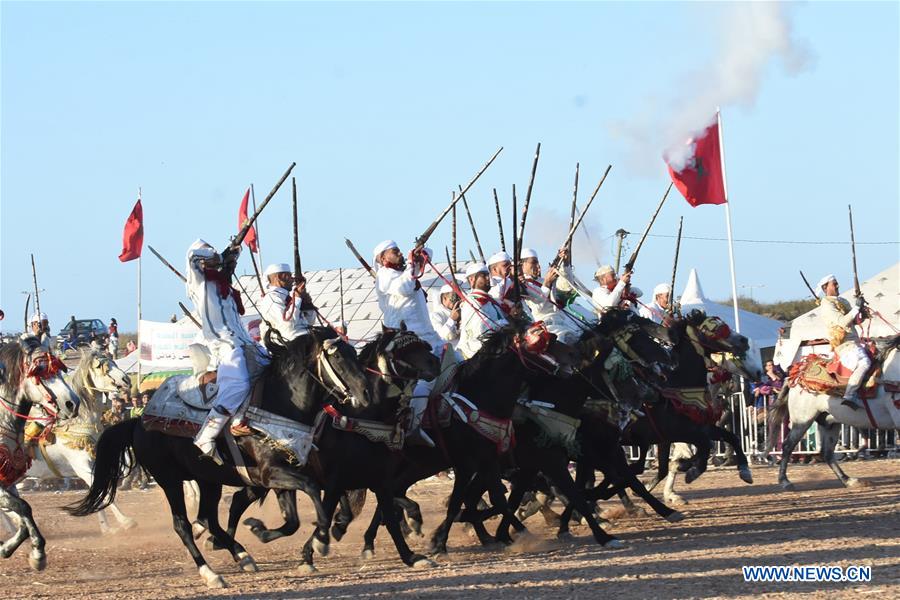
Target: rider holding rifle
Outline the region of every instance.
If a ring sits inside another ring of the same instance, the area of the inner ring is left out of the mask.
[[[839,296],[839,284],[834,275],[830,274],[822,278],[817,286],[822,292],[820,315],[828,335],[831,346],[843,366],[852,371],[841,404],[855,410],[860,408],[857,393],[872,365],[872,360],[866,347],[857,334],[854,325],[867,318],[864,299],[861,294],[856,296],[855,306],[851,306],[849,301]]]

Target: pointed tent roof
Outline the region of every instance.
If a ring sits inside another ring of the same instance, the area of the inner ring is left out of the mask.
[[[735,328],[733,308],[729,305],[725,305],[712,301],[705,297],[696,269],[691,269],[688,280],[680,299],[682,313],[695,309],[702,309],[709,315],[716,316],[724,320],[730,327]],[[748,337],[756,348],[774,347],[777,341],[782,322],[741,309],[739,309],[740,321],[740,333]]]

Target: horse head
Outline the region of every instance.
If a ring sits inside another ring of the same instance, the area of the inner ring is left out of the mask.
[[[593,332],[612,340],[612,345],[634,365],[648,372],[647,375],[664,378],[678,366],[677,357],[671,350],[669,345],[674,344],[677,339],[677,332],[636,314],[632,310],[614,309],[603,314],[600,324]]]
[[[342,403],[349,403],[355,410],[367,407],[371,401],[367,378],[354,348],[331,328],[313,328],[311,334],[316,342],[310,355],[311,367],[323,386]]]
[[[100,350],[82,351],[82,358],[77,371],[83,374],[86,388],[93,388],[88,390],[106,393],[129,390],[131,386],[131,381],[127,374],[119,367],[107,352]]]
[[[7,368],[4,384],[4,390],[9,396],[4,395],[4,403],[15,402],[17,407],[22,400],[27,400],[34,406],[39,406],[51,419],[68,419],[77,415],[80,404],[79,397],[66,382],[62,375],[68,370],[59,358],[47,351],[38,338],[33,336],[25,336],[16,343],[7,344],[0,349],[0,360]]]
[[[395,376],[405,380],[422,379],[430,381],[436,378],[440,372],[441,364],[439,359],[434,354],[430,345],[419,337],[413,332],[402,327],[400,331],[389,331],[383,334],[376,343],[376,349],[378,369],[384,376],[389,378]]]
[[[695,308],[685,318],[685,332],[691,341],[712,352],[724,352],[733,354],[739,357],[743,357],[749,349],[749,341],[747,337],[732,331],[729,325],[719,317],[707,315],[704,311]]]

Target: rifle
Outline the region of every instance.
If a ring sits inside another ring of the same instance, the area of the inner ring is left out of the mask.
[[[24,314],[24,332],[27,333],[29,324],[29,307],[30,303],[31,295],[32,294],[28,293],[26,299]]]
[[[512,258],[514,295],[516,302],[520,302],[519,271],[519,265],[517,260],[519,253],[519,245],[520,241],[516,233],[517,209],[517,200],[515,183],[512,186],[512,220],[511,231],[513,234],[513,253]]]
[[[252,226],[258,217],[287,178],[297,163],[293,162],[291,164],[251,217],[244,223],[241,229],[229,244],[229,249],[238,249]]]
[[[478,252],[481,258],[482,262],[486,262],[484,253],[480,243],[476,228],[475,227],[474,222],[465,197],[461,193],[459,198],[462,198],[463,203],[472,231]],[[460,186],[460,192],[462,189]]]
[[[456,272],[457,258],[457,215],[456,206],[454,206],[452,212],[452,263],[453,271]]]
[[[160,253],[155,250],[152,246],[148,245],[149,250],[167,267],[177,276],[184,282],[186,282],[186,277],[164,258]]]
[[[601,179],[591,196],[588,202],[574,224],[570,229],[557,255],[551,263],[550,267],[558,267],[560,262],[559,254],[568,247],[571,242],[574,235],[584,218],[587,212],[598,193],[608,174],[611,169],[611,165],[608,166]]]
[[[533,163],[529,182],[524,203],[516,248],[516,252],[513,257],[514,262],[518,262],[522,247],[522,243],[524,239],[524,233],[528,210],[530,204],[535,176],[540,153],[541,144],[538,142]]]
[[[453,199],[450,204],[420,236],[416,238],[414,250],[418,250],[424,247],[427,241],[445,216],[449,213],[459,200],[465,194],[487,169],[493,162],[503,149],[501,146],[496,152],[470,181],[461,192],[460,196]]]
[[[202,329],[202,326],[182,302],[178,302],[179,307],[181,308],[183,312],[197,327]]]
[[[580,163],[576,163],[576,169],[573,193],[573,199],[570,217],[570,229],[572,226],[576,218],[577,203],[578,183],[579,179]],[[568,266],[572,264],[572,242],[570,239],[567,249],[566,259],[563,263]]]
[[[478,262],[474,254],[470,248],[469,251],[471,262],[476,263]]]
[[[671,283],[667,311],[670,315],[674,315],[675,311],[675,305],[674,294],[676,278],[676,274],[679,256],[683,222],[683,217],[680,217],[676,243],[675,256],[673,266]]]
[[[354,245],[350,240],[345,238],[345,243],[364,269],[368,272],[373,279],[376,278],[376,273],[375,271],[360,254],[357,250]]]
[[[817,303],[819,302],[819,298],[814,289],[810,284],[801,269],[800,271],[800,275],[804,282],[807,288],[810,292]]]
[[[862,296],[858,275],[855,246],[855,236],[853,223],[852,210],[851,206],[848,205],[849,218],[851,241],[852,260],[854,284],[854,295],[858,298]]]
[[[39,291],[36,276],[36,271],[34,257],[32,252],[31,257],[31,261],[33,280],[34,291],[36,311],[39,316],[41,312],[40,305]]]
[[[302,270],[301,260],[299,250],[299,236],[298,232],[299,228],[296,179],[292,176],[292,205],[293,227],[293,247],[294,273],[295,281],[298,283],[304,280]]]
[[[663,197],[652,216],[631,256],[624,266],[624,272],[628,272],[633,271],[633,267],[641,247],[645,240],[657,217],[673,186],[673,183],[670,183]]]
[[[497,193],[496,188],[493,188],[493,194],[498,225],[500,238],[501,250],[505,252],[506,250],[505,240],[501,214],[500,209],[499,201]]]
[[[451,260],[449,250],[445,245],[445,252],[447,260],[451,275],[455,280],[456,274],[455,264]]]

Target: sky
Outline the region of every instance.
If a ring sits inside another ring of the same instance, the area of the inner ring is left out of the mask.
[[[385,237],[408,247],[499,146],[505,149],[467,196],[487,255],[500,248],[491,188],[498,188],[508,237],[513,182],[522,206],[537,142],[542,144],[524,244],[537,248],[545,265],[566,234],[576,162],[580,163],[579,204],[583,206],[608,164],[613,166],[585,221],[592,243],[579,231],[574,254],[578,271],[587,280],[598,262],[613,262],[613,233],[624,227],[627,257],[670,181],[661,156],[691,118],[721,106],[739,294],[767,301],[805,297],[799,268],[813,280],[834,272],[846,290],[852,281],[847,206],[853,204],[860,278],[871,276],[900,259],[900,64],[899,3],[823,2],[763,6],[722,3],[288,3],[138,3],[2,3],[0,7],[0,304],[5,314],[2,331],[21,330],[25,293],[32,289],[30,254],[35,255],[43,309],[55,333],[72,316],[118,320],[122,332],[136,329],[137,262],[119,263],[123,226],[141,188],[146,241],[182,270],[188,245],[200,237],[221,249],[236,231],[238,205],[251,182],[259,202],[294,160],[300,200],[300,245],[305,270],[357,266],[342,241],[347,236],[367,255]],[[707,297],[731,297],[724,206],[691,207],[673,191],[640,253],[633,282],[646,290],[671,278],[675,239],[677,221],[685,217],[676,289],[683,288],[690,268],[697,268]],[[166,320],[186,297],[182,284],[145,249],[142,267],[144,319]],[[259,219],[263,262],[292,262],[290,186],[285,185]],[[458,241],[461,258],[474,248],[468,225],[460,215]],[[429,242],[440,257],[450,241],[449,219]],[[246,251],[238,271],[252,272]]]

